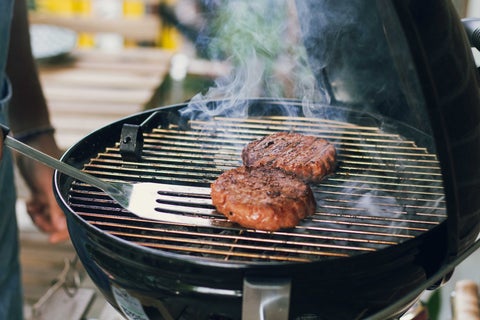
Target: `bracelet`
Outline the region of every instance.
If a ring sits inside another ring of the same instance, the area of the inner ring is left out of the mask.
[[[35,128],[33,129],[24,131],[17,134],[14,134],[14,138],[20,141],[21,142],[26,143],[42,135],[47,134],[52,134],[56,131],[55,130],[52,126],[47,126],[43,127]]]

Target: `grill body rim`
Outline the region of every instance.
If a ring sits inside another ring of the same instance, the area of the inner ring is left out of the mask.
[[[68,206],[68,187],[73,179],[57,172],[54,177],[55,195],[66,215],[68,226],[74,246],[89,275],[112,305],[119,308],[112,294],[112,285],[126,288],[140,299],[153,287],[146,282],[136,289],[135,279],[126,280],[114,272],[129,264],[128,260],[112,266],[98,258],[115,256],[119,252],[126,252],[132,261],[151,262],[152,271],[159,266],[169,266],[177,274],[171,279],[166,279],[167,282],[179,284],[177,290],[166,290],[159,288],[155,290],[162,297],[170,301],[177,299],[195,304],[207,301],[210,306],[220,312],[229,312],[238,313],[241,300],[242,280],[244,276],[293,278],[291,315],[300,315],[310,311],[319,311],[316,302],[314,305],[301,298],[306,292],[313,296],[322,296],[322,292],[329,292],[328,297],[323,294],[324,303],[320,311],[328,313],[331,305],[338,319],[338,307],[354,298],[361,302],[358,306],[349,308],[347,318],[357,314],[368,305],[366,313],[377,311],[392,303],[395,299],[409,292],[436,271],[444,258],[441,253],[445,252],[447,227],[446,220],[423,235],[379,251],[364,253],[349,258],[335,258],[305,263],[291,262],[222,262],[203,259],[143,247],[113,236],[86,222]],[[109,143],[114,143],[118,138],[111,132],[120,132],[122,126],[126,121],[140,123],[155,111],[169,111],[186,105],[180,104],[146,111],[119,120],[90,134],[64,154],[62,160],[78,168],[88,158]],[[361,265],[380,266],[388,274],[395,274],[407,270],[407,278],[398,283],[392,296],[392,288],[385,289],[385,279],[380,276],[377,268],[366,267],[364,273],[358,271]],[[377,285],[371,296],[366,296],[362,289],[373,279]],[[321,285],[322,280],[329,279],[336,273],[344,275],[330,286]],[[338,287],[338,283],[343,283],[344,290],[351,291],[347,294],[331,295],[331,290]],[[159,282],[164,281],[166,270],[160,270],[150,277]],[[202,281],[199,274],[206,274],[205,279],[216,279],[223,275],[222,281],[214,282]],[[383,267],[402,256],[403,263],[397,262],[388,268]],[[350,283],[360,283],[362,288],[347,288]],[[212,306],[212,301],[221,296],[222,303]],[[434,245],[439,249],[435,252],[427,252]],[[254,99],[263,103],[271,102],[269,99]],[[193,272],[196,276],[191,279],[187,276]],[[319,286],[311,286],[312,281]]]
[[[427,257],[420,248],[438,244],[445,231],[445,223],[440,224],[428,234],[386,249],[350,257],[304,263],[292,262],[264,262],[245,264],[226,262],[207,261],[137,246],[121,239],[111,240],[112,236],[94,227],[88,229],[81,226],[84,222],[70,214],[67,218],[70,233],[76,240],[72,240],[75,249],[88,274],[110,304],[120,311],[122,310],[113,293],[113,288],[124,288],[131,296],[139,300],[144,307],[151,306],[152,300],[167,301],[174,306],[178,304],[197,307],[201,310],[207,305],[205,312],[219,314],[236,319],[241,313],[243,280],[246,276],[267,279],[290,279],[292,283],[290,314],[292,318],[321,313],[327,319],[351,319],[361,314],[365,316],[373,314],[396,302],[400,298],[416,289],[429,278],[430,271],[435,272],[440,261],[434,261],[435,257]],[[130,259],[125,258],[126,250]],[[315,297],[318,299],[309,299],[304,297]],[[392,273],[401,276],[391,277]],[[339,310],[343,310],[344,314],[339,314]],[[142,276],[133,277],[128,274]],[[153,313],[152,320],[157,316]]]

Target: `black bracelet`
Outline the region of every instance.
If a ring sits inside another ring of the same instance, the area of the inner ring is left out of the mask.
[[[45,126],[47,127],[42,127],[36,128],[15,134],[14,133],[14,138],[20,141],[21,142],[26,143],[42,135],[47,134],[52,134],[56,131],[55,130],[52,126]]]

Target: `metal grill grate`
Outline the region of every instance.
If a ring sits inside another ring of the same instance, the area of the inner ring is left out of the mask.
[[[177,253],[227,261],[311,261],[339,257],[347,257],[388,247],[416,237],[434,227],[447,218],[440,169],[435,155],[396,134],[386,133],[376,127],[361,126],[339,121],[298,117],[293,118],[272,116],[243,119],[217,117],[212,121],[191,121],[189,130],[182,130],[174,124],[143,134],[145,140],[141,162],[123,162],[117,146],[107,148],[85,165],[85,171],[108,180],[148,181],[205,188],[225,170],[241,165],[241,151],[245,144],[264,135],[280,131],[291,131],[320,136],[336,145],[338,156],[338,166],[336,173],[319,184],[312,186],[317,202],[317,212],[295,228],[274,233],[232,228],[189,227],[139,219],[119,207],[103,193],[80,182],[73,182],[69,200],[71,208],[83,219],[104,231],[138,245]],[[188,196],[162,193],[159,197],[159,206],[161,211],[186,215],[201,215],[209,218],[226,219],[214,211],[209,196]]]

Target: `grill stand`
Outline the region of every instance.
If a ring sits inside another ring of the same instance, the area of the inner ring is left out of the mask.
[[[242,320],[262,320],[267,319],[288,320],[290,299],[291,281],[288,279],[260,279],[245,277],[243,285],[242,318]]]

